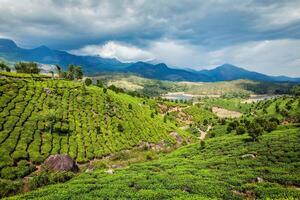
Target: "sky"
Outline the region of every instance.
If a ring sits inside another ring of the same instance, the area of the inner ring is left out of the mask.
[[[256,71],[272,75],[286,75],[294,77],[300,77],[300,0],[183,0],[77,0],[0,0],[0,37],[13,39],[20,47],[29,48],[45,45],[53,49],[65,50],[78,55],[95,55],[108,58],[116,58],[124,62],[145,61],[162,62],[174,67],[192,68],[197,70],[208,69],[227,63],[242,67],[249,70]]]

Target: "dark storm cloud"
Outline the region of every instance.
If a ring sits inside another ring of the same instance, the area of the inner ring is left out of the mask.
[[[300,36],[300,0],[281,1],[256,0],[188,0],[184,1],[178,0],[112,0],[42,0],[0,0],[0,37],[5,37],[13,39],[20,45],[24,47],[33,47],[41,45],[46,45],[52,48],[68,50],[79,50],[75,52],[92,53],[98,49],[106,55],[113,55],[110,48],[114,48],[118,55],[126,56],[125,50],[132,49],[131,58],[138,58],[138,52],[143,52],[142,57],[149,55],[173,65],[200,66],[221,64],[220,62],[233,62],[241,59],[251,59],[244,56],[248,53],[239,50],[256,45],[255,48],[260,47],[259,52],[264,52],[271,49],[275,45],[281,44],[283,52],[277,51],[276,55],[268,55],[267,60],[260,59],[262,66],[277,66],[277,69],[281,69],[287,57],[290,63],[294,63],[292,67],[286,67],[291,75],[295,70],[300,74],[296,67],[299,63],[300,58],[296,55],[283,57],[288,52],[291,45],[299,42]],[[272,62],[272,56],[277,56],[282,53],[283,58],[280,64]],[[250,68],[254,63],[243,60],[242,64]],[[233,52],[243,52],[243,56],[233,57]],[[164,54],[165,49],[175,56]],[[272,68],[266,67],[265,71],[270,72]],[[298,50],[297,46],[293,46],[293,50]],[[269,41],[266,46],[265,41]],[[106,45],[109,41],[113,42]]]
[[[185,40],[194,44],[204,45],[216,48],[241,42],[253,40],[292,38],[300,38],[300,23],[299,16],[289,16],[287,20],[280,22],[280,13],[276,16],[276,12],[287,12],[286,8],[299,6],[299,1],[233,1],[108,1],[74,1],[46,0],[42,1],[32,0],[18,0],[14,1],[0,0],[0,31],[1,35],[14,38],[24,45],[32,45],[45,44],[53,48],[71,49],[78,48],[84,45],[104,42],[110,40],[116,40],[138,45],[145,45],[150,41],[165,38]]]

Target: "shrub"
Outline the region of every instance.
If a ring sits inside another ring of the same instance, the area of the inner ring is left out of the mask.
[[[263,130],[263,129],[259,124],[252,122],[249,126],[249,127],[248,131],[249,135],[253,141],[258,141],[258,138],[261,134],[262,136]]]
[[[21,182],[23,181],[14,181],[2,179],[0,179],[0,198],[1,198],[11,195],[15,194],[21,191],[23,183]]]
[[[90,78],[86,78],[85,81],[85,85],[88,86],[92,84],[92,80]]]
[[[270,121],[266,123],[264,127],[264,131],[265,130],[268,132],[270,132],[276,129],[277,127],[277,123],[273,121],[274,122]]]
[[[240,125],[240,127],[239,125],[236,129],[236,133],[239,135],[241,135],[245,133],[246,131],[245,127]]]

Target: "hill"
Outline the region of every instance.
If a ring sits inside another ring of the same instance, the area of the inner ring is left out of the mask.
[[[76,199],[80,198],[89,199],[101,198],[118,199],[231,199],[300,199],[299,184],[299,153],[300,151],[298,143],[300,136],[300,131],[299,127],[289,126],[290,127],[282,126],[277,130],[266,133],[261,136],[259,142],[250,142],[248,134],[236,135],[235,132],[229,133],[223,133],[212,138],[207,139],[205,143],[199,144],[193,144],[179,149],[168,155],[164,156],[157,160],[139,164],[132,165],[128,168],[115,170],[114,174],[108,174],[102,169],[97,169],[92,172],[85,173],[64,184],[53,185],[10,199],[37,199],[41,198],[46,199],[59,199],[63,198]]]
[[[157,113],[158,103],[154,100],[133,97],[123,93],[119,93],[94,86],[87,87],[80,82],[48,79],[43,76],[39,77],[27,78],[24,74],[24,79],[20,75],[16,78],[0,78],[0,153],[1,187],[7,183],[2,180],[18,180],[34,172],[47,157],[54,154],[69,154],[78,164],[83,164],[95,159],[100,159],[106,156],[125,150],[129,150],[144,143],[157,144],[173,147],[176,142],[175,138],[170,133],[176,131],[181,134],[185,132],[178,129],[172,121],[165,121],[162,115]]]
[[[0,39],[0,59],[7,61],[5,62],[34,61],[43,64],[56,64],[60,65],[64,68],[66,68],[68,64],[81,65],[83,68],[86,74],[95,75],[104,72],[119,72],[134,73],[143,77],[162,80],[177,81],[210,82],[243,79],[247,79],[256,81],[271,82],[300,82],[300,78],[292,78],[284,76],[270,76],[256,72],[249,71],[229,64],[225,64],[214,69],[210,70],[201,70],[199,71],[186,69],[170,68],[165,63],[153,64],[143,62],[129,63],[123,63],[116,59],[102,58],[99,56],[80,56],[71,54],[65,51],[53,50],[45,46],[41,46],[33,49],[25,49],[17,46],[14,41],[6,39]]]
[[[210,70],[199,70],[201,71],[178,69],[173,69],[168,67],[164,64],[159,64],[155,65],[147,63],[141,62],[137,62],[126,68],[122,71],[131,72],[144,77],[148,78],[164,80],[177,81],[209,82],[225,81],[241,79],[245,79],[257,81],[270,82],[300,82],[300,78],[293,78],[282,76],[270,76],[256,72],[249,71],[239,67],[229,64],[225,64]]]
[[[183,80],[197,81],[201,80],[206,82],[210,80],[206,75],[198,74],[188,71],[180,69],[174,69],[167,67],[167,65],[163,63],[157,64],[155,65],[143,62],[137,62],[124,69],[125,72],[129,72],[137,74],[147,78],[163,80],[176,81],[185,81]]]
[[[177,82],[173,81],[166,81],[154,79],[150,79],[127,73],[114,73],[112,74],[104,73],[97,76],[91,77],[94,81],[99,80],[107,86],[112,85],[122,88],[129,91],[133,91],[150,96],[158,96],[170,92],[184,92],[189,94],[198,95],[212,95],[239,94],[288,94],[294,83],[283,83],[265,82],[246,80],[221,81],[219,82],[195,82],[181,81]]]

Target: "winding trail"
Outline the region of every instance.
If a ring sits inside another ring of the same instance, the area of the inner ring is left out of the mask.
[[[200,133],[200,137],[197,137],[201,140],[204,140],[208,132],[212,129],[212,125],[209,124],[206,131],[202,131],[201,129],[197,128],[198,129]]]

